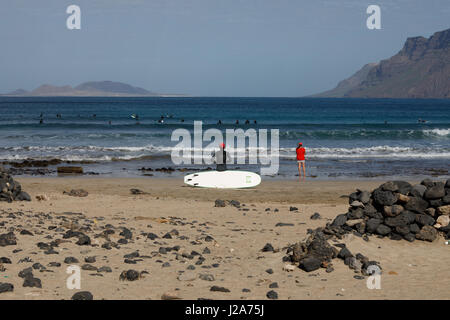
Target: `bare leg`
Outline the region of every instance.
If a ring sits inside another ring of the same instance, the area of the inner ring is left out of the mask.
[[[299,180],[301,183],[301,163],[298,163],[298,168],[299,176]]]
[[[305,182],[306,178],[306,169],[305,171],[306,164],[304,163],[302,163],[303,175],[303,179]]]

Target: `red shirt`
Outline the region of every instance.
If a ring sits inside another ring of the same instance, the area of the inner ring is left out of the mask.
[[[297,156],[297,160],[305,160],[305,148],[303,147],[301,147],[296,149]]]

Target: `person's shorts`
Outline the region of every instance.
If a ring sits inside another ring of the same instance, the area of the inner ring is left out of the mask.
[[[302,163],[305,164],[305,160],[297,160],[298,163]]]

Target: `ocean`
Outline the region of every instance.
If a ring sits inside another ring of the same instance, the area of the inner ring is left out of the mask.
[[[262,179],[295,179],[297,172],[295,157],[295,147],[300,140],[306,148],[307,172],[311,179],[323,180],[336,179],[384,179],[388,178],[419,179],[432,176],[443,178],[450,178],[450,100],[394,99],[329,99],[307,98],[260,98],[176,97],[115,98],[34,97],[0,97],[0,162],[7,166],[28,159],[42,160],[57,159],[81,163],[86,171],[106,177],[138,177],[144,174],[158,176],[181,176],[192,170],[204,169],[211,165],[186,164],[174,165],[170,156],[172,148],[178,143],[170,140],[173,130],[183,128],[192,132],[194,120],[203,121],[203,131],[211,128],[226,129],[278,129],[280,134],[280,161],[278,174]],[[259,172],[260,164],[238,164],[229,167]],[[154,169],[171,167],[178,170],[169,173],[160,171],[138,170],[144,167]],[[55,168],[50,166],[49,176],[56,175]],[[139,122],[132,118],[133,113],[139,116]],[[163,124],[157,121],[164,117]]]

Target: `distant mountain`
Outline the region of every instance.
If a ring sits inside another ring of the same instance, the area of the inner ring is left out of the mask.
[[[154,95],[156,94],[146,90],[138,87],[134,87],[128,84],[118,82],[106,81],[102,81],[100,82],[86,82],[75,87],[75,90],[81,91],[96,92],[94,91],[102,92],[106,92],[116,94],[144,95]]]
[[[23,89],[18,89],[16,90],[15,90],[11,92],[7,93],[7,95],[23,95],[28,93],[29,92]]]
[[[122,96],[124,97],[143,96],[179,96],[175,94],[166,94],[154,93],[139,87],[135,87],[125,83],[109,81],[102,81],[94,82],[92,81],[83,83],[75,87],[67,86],[54,86],[46,84],[38,87],[30,92],[20,89],[14,91],[6,94],[3,96],[79,96],[77,97],[88,96],[118,97]]]
[[[334,89],[312,96],[316,97],[344,97],[367,98],[450,98],[450,29],[435,33],[431,38],[418,37],[408,38],[403,47],[397,54],[390,58],[376,63],[366,65],[348,79],[341,81]]]

